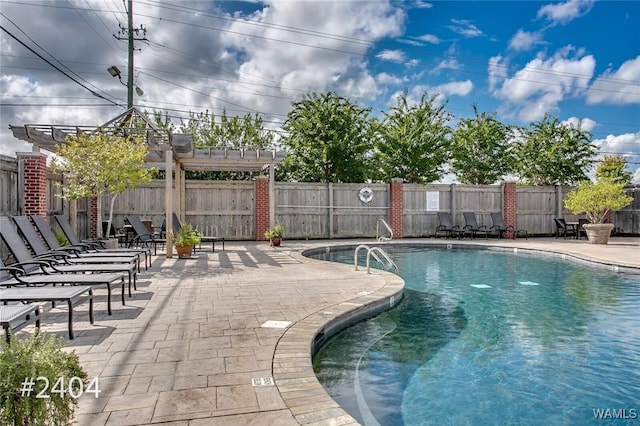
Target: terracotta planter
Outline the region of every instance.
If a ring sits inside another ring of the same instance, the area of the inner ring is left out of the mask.
[[[608,244],[609,238],[614,227],[613,223],[603,223],[593,224],[584,224],[583,227],[587,234],[588,242],[592,244]]]
[[[179,258],[183,259],[190,258],[193,251],[193,245],[190,245],[186,246],[176,246],[176,250]]]
[[[274,237],[270,239],[270,245],[273,247],[277,247],[281,245],[281,238],[279,237]]]

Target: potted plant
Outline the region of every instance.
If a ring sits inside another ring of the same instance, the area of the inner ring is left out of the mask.
[[[173,244],[176,248],[179,258],[190,258],[195,246],[200,244],[202,233],[193,228],[190,224],[184,222],[178,230],[172,233]]]
[[[264,232],[265,238],[269,239],[271,246],[276,247],[280,246],[282,239],[284,231],[284,227],[281,223],[277,223],[274,227]]]
[[[564,202],[566,208],[575,214],[586,214],[586,218],[590,223],[583,225],[586,231],[589,242],[595,244],[607,244],[612,230],[614,226],[612,223],[605,223],[605,219],[609,217],[611,211],[619,210],[628,205],[633,201],[632,197],[626,195],[624,188],[624,183],[617,183],[610,179],[606,179],[594,183],[590,181],[585,181],[580,184],[578,188],[570,192]]]
[[[29,339],[12,338],[9,343],[0,342],[0,370],[2,374],[0,381],[0,424],[21,426],[32,425],[62,425],[71,424],[79,395],[90,391],[91,383],[87,384],[87,374],[81,367],[77,353],[62,350],[63,340],[52,335],[41,334],[37,330]],[[30,393],[23,392],[26,379],[34,379],[34,386]]]

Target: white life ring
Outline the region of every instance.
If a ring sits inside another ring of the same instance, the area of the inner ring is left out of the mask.
[[[366,204],[368,204],[372,202],[373,198],[373,191],[371,188],[367,187],[362,187],[364,188],[361,188],[358,194],[360,201]]]

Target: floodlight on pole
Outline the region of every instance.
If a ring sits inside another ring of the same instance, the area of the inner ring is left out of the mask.
[[[118,67],[114,65],[115,66],[110,66],[107,70],[112,77],[117,77],[122,85],[126,86],[128,89],[128,98],[132,96],[133,95],[129,94],[132,90],[133,82],[132,83],[132,78],[130,78],[131,84],[124,83],[122,80],[121,72]],[[138,96],[142,96],[144,94],[143,90],[139,87],[135,85],[135,91]]]

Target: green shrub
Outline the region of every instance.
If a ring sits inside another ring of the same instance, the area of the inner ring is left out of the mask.
[[[61,426],[70,424],[77,402],[68,392],[56,393],[53,386],[62,377],[64,385],[68,391],[70,379],[76,377],[81,378],[82,384],[77,379],[70,382],[74,395],[79,395],[86,387],[87,375],[80,365],[76,352],[68,353],[62,350],[64,340],[53,335],[40,334],[36,332],[28,339],[13,338],[10,343],[2,342],[0,356],[0,424],[20,426]],[[23,395],[22,386],[26,378],[45,377],[50,385],[44,394],[51,398],[36,397],[45,387],[45,380],[36,380],[33,390],[29,395]]]

